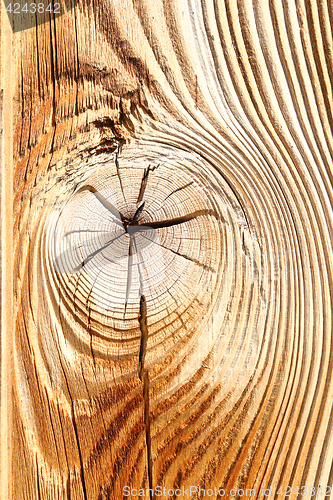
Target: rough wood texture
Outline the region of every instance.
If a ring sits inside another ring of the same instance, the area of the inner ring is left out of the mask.
[[[272,498],[279,487],[332,485],[332,271],[332,41],[333,5],[327,0],[96,0],[80,0],[69,12],[14,35],[14,264],[15,302],[13,492],[14,500],[102,500],[123,498],[123,487],[224,487],[228,499],[230,488],[254,488],[259,499],[261,488],[272,488]]]
[[[13,218],[13,139],[12,135],[13,123],[12,78],[12,45],[11,41],[12,33],[10,23],[2,5],[0,5],[0,40],[1,44],[0,57],[0,282],[0,320],[1,328],[0,351],[0,479],[1,489],[0,498],[11,500],[11,470],[12,466],[11,453],[12,391],[12,378],[13,312]]]

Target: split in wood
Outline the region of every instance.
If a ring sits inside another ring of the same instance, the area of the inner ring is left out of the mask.
[[[144,364],[147,346],[148,338],[147,315],[147,306],[145,296],[141,294],[140,301],[139,323],[141,334],[141,339],[139,355],[139,363],[138,365],[139,377],[143,384],[144,415],[144,419],[146,438],[147,464],[149,488],[150,490],[150,498],[152,499],[153,484],[152,469],[151,437],[150,427],[149,402],[149,377],[148,370],[144,369]]]

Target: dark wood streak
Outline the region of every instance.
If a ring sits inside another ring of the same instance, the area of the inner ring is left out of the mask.
[[[132,271],[133,251],[133,239],[130,235],[129,243],[128,260],[127,284],[126,282],[126,294],[124,312],[124,317],[125,317],[127,306],[130,291],[132,280]]]
[[[153,469],[151,447],[150,417],[149,400],[149,377],[148,370],[144,366],[145,357],[146,353],[148,338],[147,315],[147,303],[144,295],[141,295],[140,300],[140,305],[139,320],[141,335],[141,339],[139,355],[139,377],[143,384],[144,414],[144,419],[146,435],[147,462],[149,489],[153,491]],[[154,499],[154,496],[150,490],[150,499]]]
[[[135,227],[140,226],[142,231],[143,228],[150,229],[156,229],[165,228],[184,223],[196,218],[207,215],[213,216],[218,220],[219,216],[216,211],[208,209],[200,210],[193,213],[183,216],[175,218],[168,220],[149,222],[149,225],[144,224],[139,222],[135,220],[129,223],[129,226],[133,226]]]
[[[143,379],[144,365],[145,358],[148,338],[147,317],[147,306],[145,296],[141,294],[140,300],[139,323],[140,324],[141,338],[139,357],[139,377],[141,381]]]
[[[115,218],[114,222],[121,227],[123,227],[122,221],[124,220],[124,216],[120,213],[118,209],[111,204],[107,199],[92,186],[90,185],[85,185],[76,192],[76,194],[77,194],[86,190],[94,194],[98,200]]]
[[[152,167],[149,165],[144,171],[138,196],[137,203],[138,204],[142,201],[146,188],[148,180],[149,173],[155,170],[158,166]]]

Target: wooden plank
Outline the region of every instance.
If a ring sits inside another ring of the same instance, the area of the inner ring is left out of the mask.
[[[0,15],[0,32],[1,48],[0,71],[0,166],[0,203],[1,219],[0,242],[1,247],[0,254],[1,303],[0,310],[1,330],[0,371],[0,479],[1,488],[0,498],[11,500],[11,485],[12,481],[11,470],[11,463],[12,395],[12,359],[13,317],[13,234],[12,226],[13,214],[13,136],[12,132],[13,122],[12,93],[13,70],[12,59],[12,32],[7,14],[4,10],[5,5],[1,4]]]

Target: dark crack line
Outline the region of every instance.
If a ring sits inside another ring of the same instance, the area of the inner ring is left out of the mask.
[[[148,338],[147,315],[147,306],[145,296],[141,294],[140,301],[139,322],[141,334],[141,338],[139,356],[138,374],[140,379],[143,383],[144,416],[144,420],[146,439],[147,465],[150,499],[153,500],[154,496],[153,493],[153,473],[152,460],[151,441],[149,396],[149,377],[148,370],[144,369],[144,364],[147,346]]]
[[[99,233],[97,234],[104,233],[109,233],[110,235],[110,231],[102,230],[98,230],[86,229],[88,230],[81,229],[83,230],[79,229],[81,230],[75,230],[69,231],[64,234],[64,237],[66,237],[73,234],[78,233]]]
[[[64,378],[70,400],[71,404],[71,415],[74,433],[79,457],[80,469],[81,481],[83,493],[84,500],[88,500],[84,469],[84,464],[80,442],[79,437],[78,429],[75,416],[74,402],[69,385],[61,355],[60,348],[57,341],[55,343],[60,364]],[[60,314],[60,301],[59,303],[59,316]],[[58,299],[60,300],[60,295]]]
[[[139,279],[139,287],[140,285],[139,292],[140,296],[144,295],[143,294],[143,288],[142,284],[143,282],[141,273],[140,268],[140,258],[141,260],[143,265],[144,265],[141,252],[139,251],[138,251],[134,235],[133,237],[133,241],[135,249],[135,252],[138,257],[137,263]]]
[[[38,458],[36,454],[36,472],[37,488],[37,492],[38,500],[41,500],[42,498],[41,493],[41,489],[39,471],[39,467]]]
[[[63,252],[57,257],[55,262],[57,267],[56,269],[61,271],[60,267],[64,267],[62,263],[63,258],[67,262],[68,258],[75,250],[80,250],[82,259],[82,247],[88,244],[101,243],[96,239],[91,239],[84,242],[82,242],[75,246],[69,248]],[[122,233],[122,234],[117,236],[117,237],[110,240],[102,247],[98,248],[95,252],[102,250],[109,245],[124,235],[126,233]],[[77,272],[84,264],[84,259],[78,267],[64,272]],[[90,253],[91,258],[94,256]]]
[[[185,215],[186,216],[178,217],[173,219],[161,221],[149,222],[149,225],[144,224],[140,224],[140,223],[136,221],[132,221],[129,225],[134,227],[141,226],[141,228],[147,227],[147,229],[156,229],[165,228],[184,223],[196,218],[201,217],[199,216],[209,215],[213,216],[218,219],[219,218],[217,212],[214,210],[208,209],[203,210],[199,210],[193,213]]]
[[[75,194],[77,194],[86,190],[94,194],[95,196],[102,205],[114,216],[116,220],[114,222],[121,227],[123,227],[123,223],[124,217],[118,210],[118,209],[111,204],[107,199],[92,186],[90,185],[85,185],[76,192]]]
[[[150,499],[153,500],[154,496],[152,492],[153,490],[153,469],[152,464],[151,441],[150,421],[149,408],[149,378],[148,371],[144,371],[143,378],[143,386],[144,410],[144,419],[146,434],[147,461],[148,473],[148,479],[150,494]]]
[[[134,215],[133,220],[137,220],[141,213],[144,207],[145,203],[144,201],[137,209]]]
[[[121,190],[126,207],[127,205],[124,192],[123,185],[120,174],[119,159],[118,159],[120,151],[120,147],[119,144],[115,155],[115,160],[116,170],[120,185]]]
[[[51,66],[52,95],[52,101],[51,122],[53,127],[53,131],[50,148],[51,155],[47,168],[48,172],[53,158],[54,152],[54,145],[57,128],[56,117],[56,111],[57,107],[56,102],[56,83],[58,80],[58,73],[57,68],[58,68],[57,45],[56,29],[55,16],[53,19],[54,37],[52,30],[52,19],[50,13],[50,24],[49,22],[50,30],[50,44]]]
[[[192,180],[191,182],[190,182],[183,186],[176,189],[169,194],[163,201],[164,202],[170,197],[177,192],[181,191],[181,190],[185,189],[194,183]]]
[[[194,263],[198,265],[204,269],[208,270],[215,274],[216,270],[206,264],[203,263],[194,258],[167,247],[161,243],[156,241],[152,240],[143,234],[141,236],[152,243],[154,243],[162,248],[163,248],[169,251]]]
[[[126,233],[124,233],[120,235],[108,242],[100,248],[96,250],[87,256],[80,265],[75,268],[74,268],[72,272],[77,272],[81,269],[93,258],[100,252],[104,250],[114,242],[123,236]]]
[[[87,329],[89,333],[90,337],[90,350],[93,361],[94,366],[96,369],[96,362],[94,353],[93,348],[93,336],[91,326],[91,308],[92,307],[88,306],[88,312],[87,325]]]
[[[147,183],[150,170],[150,164],[146,170],[145,168],[143,175],[141,183],[137,201],[137,204],[141,202],[143,198]]]
[[[72,398],[70,391],[69,393],[71,401],[71,410],[73,427],[75,435],[79,457],[80,466],[81,478],[82,486],[83,490],[84,500],[88,500],[86,484],[85,481],[84,466],[81,448],[79,438],[78,430],[76,421],[75,416],[74,406],[74,402]],[[66,380],[66,384],[67,383],[67,379],[65,375]],[[67,385],[69,391],[69,387],[68,384]]]
[[[145,169],[143,175],[141,183],[140,190],[138,195],[137,204],[138,204],[142,201],[146,188],[148,180],[149,174],[151,172],[155,170],[159,165],[152,167],[149,165],[147,169]]]
[[[139,376],[140,380],[143,380],[144,364],[145,357],[148,337],[147,318],[147,308],[145,296],[141,294],[140,299],[139,324],[140,324],[141,338],[139,357]]]
[[[128,259],[128,269],[127,274],[126,293],[125,302],[124,315],[124,319],[125,317],[129,296],[132,280],[132,267],[133,255],[133,251],[132,244],[133,246],[132,236],[130,236],[129,244]]]

